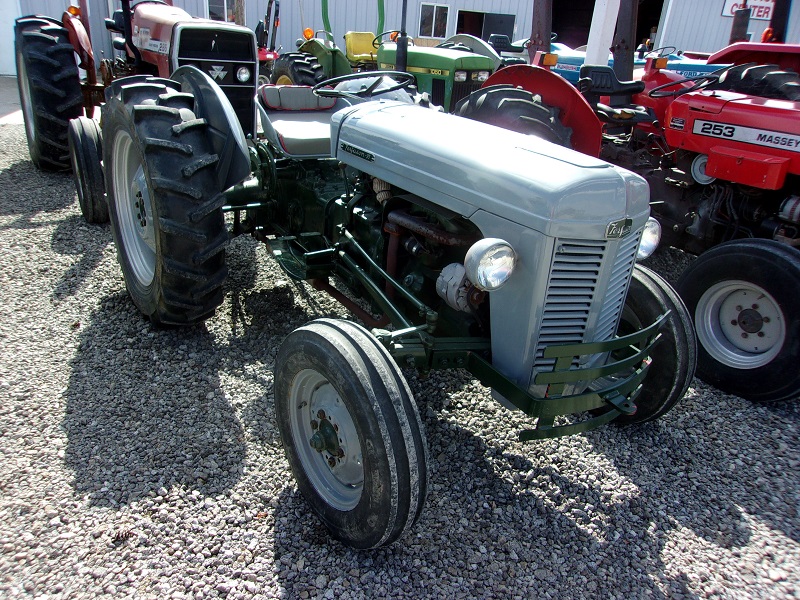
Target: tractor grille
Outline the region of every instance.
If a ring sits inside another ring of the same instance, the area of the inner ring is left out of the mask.
[[[619,247],[608,286],[595,330],[595,339],[600,340],[610,339],[616,332],[628,288],[631,272],[634,266],[642,231],[623,239]]]
[[[454,82],[453,91],[451,101],[451,111],[457,102],[469,95],[480,88],[482,84],[479,82]]]
[[[564,239],[556,240],[555,246],[556,250],[552,262],[533,368],[535,372],[552,369],[555,359],[544,359],[542,355],[545,347],[552,344],[565,344],[607,340],[612,338],[616,331],[626,295],[641,235],[639,231],[621,240],[609,273],[603,271],[610,266],[603,267],[609,250],[608,242]],[[596,298],[601,298],[602,302],[596,322],[589,333],[592,339],[586,339],[591,310]],[[600,290],[601,279],[609,283]]]
[[[583,341],[593,301],[597,292],[597,286],[606,251],[606,242],[562,239],[555,242],[556,250],[551,267],[534,364],[534,370],[551,369],[554,364],[554,359],[544,359],[542,355],[544,348],[552,344],[579,343]]]
[[[457,102],[477,90],[481,88],[481,82],[476,82],[468,81],[466,82],[454,82],[451,98],[451,105],[449,109],[451,112]],[[439,106],[444,106],[446,84],[444,79],[433,79],[432,83],[431,98],[432,103]]]
[[[177,67],[188,65],[194,66],[210,76],[220,86],[230,102],[246,135],[255,131],[255,94],[258,71],[256,56],[254,36],[252,32],[242,29],[224,28],[204,25],[196,27],[192,26],[179,28],[178,37]],[[247,67],[251,74],[250,80],[242,83],[237,80],[236,73],[242,67]]]

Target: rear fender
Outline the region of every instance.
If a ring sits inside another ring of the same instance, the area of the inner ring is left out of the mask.
[[[502,69],[493,74],[481,87],[486,87],[498,84],[507,84],[520,87],[534,94],[538,94],[545,104],[560,109],[560,119],[565,126],[572,129],[572,145],[575,150],[595,157],[599,156],[602,137],[602,124],[591,107],[575,87],[560,76],[546,69],[530,65],[514,65]]]
[[[251,174],[250,163],[246,137],[233,108],[221,88],[207,75],[194,66],[184,66],[175,70],[170,78],[181,84],[181,91],[195,95],[195,116],[206,120],[209,127],[208,132],[214,151],[219,157],[216,169],[216,176],[220,191],[224,190],[243,181]]]
[[[62,16],[62,24],[67,31],[70,42],[74,50],[80,59],[79,66],[86,71],[87,82],[93,85],[97,83],[95,61],[90,37],[79,16],[73,15],[65,11]]]
[[[304,42],[297,50],[315,56],[322,67],[326,78],[330,78],[352,73],[353,70],[344,53],[337,47],[328,41],[321,40],[317,38],[313,38]]]

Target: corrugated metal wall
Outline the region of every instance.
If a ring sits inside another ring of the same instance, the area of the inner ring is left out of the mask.
[[[723,0],[668,0],[665,4],[656,40],[656,46],[674,46],[681,50],[693,50],[703,52],[714,52],[729,44],[733,18],[722,16]],[[800,43],[800,3],[796,0],[792,6],[787,33],[787,43]],[[751,20],[748,29],[753,35],[752,41],[760,41],[761,34],[770,22],[762,20]]]
[[[462,0],[458,2],[441,1],[437,3],[449,6],[447,36],[455,34],[458,10],[518,15],[515,24],[515,39],[527,37],[531,28],[533,0]],[[305,26],[316,30],[323,29],[321,0],[284,0],[281,4],[281,23],[277,40],[286,52],[293,49]],[[328,0],[329,15],[336,43],[342,45],[342,36],[348,31],[375,31],[377,24],[377,0]],[[385,0],[384,30],[400,29],[402,3],[397,0]],[[267,0],[246,0],[247,24],[252,27],[264,16]],[[408,0],[407,31],[413,37],[418,36],[418,25],[422,0]]]

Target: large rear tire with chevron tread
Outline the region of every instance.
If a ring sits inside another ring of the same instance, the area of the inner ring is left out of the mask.
[[[223,300],[223,287],[227,274],[224,249],[228,237],[221,209],[223,196],[213,172],[219,157],[211,151],[206,120],[194,117],[195,100],[193,94],[181,93],[179,84],[174,81],[144,76],[136,76],[115,81],[106,92],[107,103],[102,108],[104,161],[106,173],[106,189],[113,232],[127,289],[139,310],[156,324],[179,325],[197,323],[211,316]]]
[[[524,89],[506,84],[499,84],[479,89],[460,101],[455,107],[454,114],[525,134],[534,135],[572,149],[571,138],[572,130],[562,124],[559,109],[545,104],[539,97]]]
[[[322,67],[314,55],[298,52],[283,54],[275,61],[271,76],[271,83],[278,85],[294,85],[313,86],[327,79]]]
[[[70,162],[67,134],[69,121],[82,115],[83,99],[78,71],[73,48],[69,41],[67,31],[59,22],[44,17],[30,16],[17,19],[15,23],[15,53],[20,100],[31,159],[37,168],[53,171],[69,170]]]

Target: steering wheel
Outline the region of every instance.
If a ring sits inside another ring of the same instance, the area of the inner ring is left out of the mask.
[[[375,49],[379,49],[382,43],[382,38],[388,35],[396,34],[399,35],[401,31],[395,30],[391,30],[379,34],[374,37],[372,41],[372,45]],[[408,37],[409,45],[413,45],[413,39]]]
[[[355,98],[364,99],[399,90],[416,84],[416,80],[413,74],[395,71],[367,71],[348,74],[326,80],[315,85],[312,90],[317,96],[331,98]],[[375,79],[372,83],[355,91],[334,89],[335,86],[342,82],[359,80],[361,79]],[[385,77],[395,78],[396,83],[387,87],[378,89]]]
[[[656,48],[647,52],[645,56],[655,55],[659,58],[667,56],[675,52],[677,52],[677,48],[674,46],[663,46],[665,47]]]
[[[719,80],[720,75],[715,72],[699,76],[677,80],[655,87],[648,92],[648,97],[655,98],[676,97],[705,88]],[[688,82],[696,82],[691,86],[672,91],[664,91],[673,87]]]

